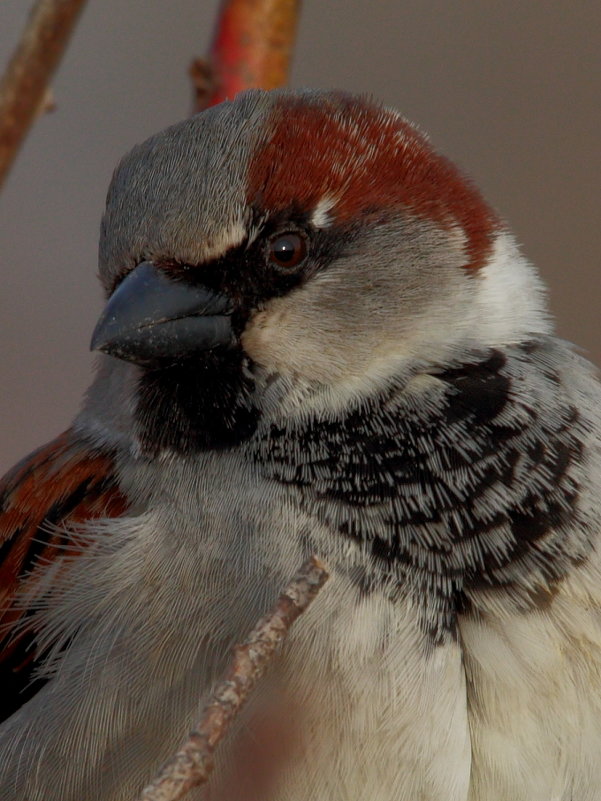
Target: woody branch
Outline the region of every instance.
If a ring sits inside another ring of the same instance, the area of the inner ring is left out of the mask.
[[[140,801],[178,801],[190,789],[207,781],[213,768],[215,749],[226,733],[258,681],[264,673],[294,622],[308,607],[329,577],[325,567],[316,557],[311,557],[283,591],[271,612],[261,619],[245,641],[235,647],[232,661],[223,680],[217,685],[204,709],[199,722],[179,751],[165,764],[156,778],[143,792]]]
[[[36,117],[41,111],[50,90],[50,81],[59,64],[85,0],[39,0],[33,8],[21,39],[0,82],[0,187],[3,183],[22,144]]]

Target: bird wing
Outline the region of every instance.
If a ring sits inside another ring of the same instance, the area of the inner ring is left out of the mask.
[[[43,682],[34,678],[34,670],[41,656],[36,649],[35,617],[22,600],[28,582],[39,581],[44,571],[57,568],[57,560],[76,558],[78,550],[85,548],[85,539],[75,545],[66,532],[67,527],[98,517],[115,517],[125,513],[126,503],[117,486],[114,463],[111,453],[91,445],[70,429],[17,464],[0,482],[0,688],[0,721],[9,716],[36,692]]]

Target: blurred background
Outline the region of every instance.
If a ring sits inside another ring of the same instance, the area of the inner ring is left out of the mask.
[[[550,0],[544,3],[504,0],[458,3],[442,0],[405,3],[395,0],[305,0],[291,79],[292,86],[338,87],[373,94],[399,109],[429,132],[436,146],[462,166],[514,230],[527,256],[538,265],[550,289],[551,304],[561,335],[576,342],[595,363],[601,364],[601,340],[598,323],[601,304],[601,226],[598,221],[601,196],[601,2]],[[57,110],[37,121],[0,197],[0,471],[65,428],[77,410],[91,374],[90,335],[103,303],[95,275],[98,228],[108,182],[117,160],[135,143],[188,114],[192,98],[186,71],[192,57],[206,54],[218,4],[215,0],[89,0],[53,86]],[[0,0],[0,61],[7,62],[27,17],[30,0]]]

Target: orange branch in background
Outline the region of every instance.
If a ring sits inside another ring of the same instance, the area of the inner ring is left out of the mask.
[[[195,112],[234,96],[241,91],[251,88],[273,89],[286,84],[291,60],[300,8],[300,0],[223,0],[208,61],[198,59],[191,65],[190,72],[196,93]]]
[[[28,131],[36,117],[43,110],[50,91],[49,83],[60,61],[78,17],[86,0],[38,0],[31,13],[23,35],[0,83],[0,187],[3,182]]]
[[[295,620],[306,610],[328,578],[328,573],[324,565],[314,556],[307,561],[280,595],[272,611],[260,620],[246,640],[235,647],[233,659],[225,677],[217,686],[204,709],[198,725],[178,752],[164,765],[156,779],[143,791],[141,801],[178,801],[192,788],[206,782],[213,768],[213,755],[216,748],[225,735],[256,684],[265,671]]]

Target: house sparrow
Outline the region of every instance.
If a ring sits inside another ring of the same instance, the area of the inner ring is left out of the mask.
[[[601,798],[601,392],[591,367],[553,333],[538,275],[478,191],[402,116],[369,100],[337,92],[256,89],[165,130],[133,149],[113,175],[101,229],[100,275],[108,301],[92,341],[101,354],[96,378],[71,429],[16,467],[2,483],[0,571],[6,636],[1,666],[0,797],[4,801],[118,801],[133,800],[192,725],[201,697],[224,668],[232,645],[245,636],[309,553],[326,561],[332,578],[297,625],[219,759],[213,792],[225,785],[236,749],[245,738],[261,752],[261,710],[280,710],[295,738],[261,798],[268,801],[595,801]],[[255,797],[250,787],[229,798]]]

